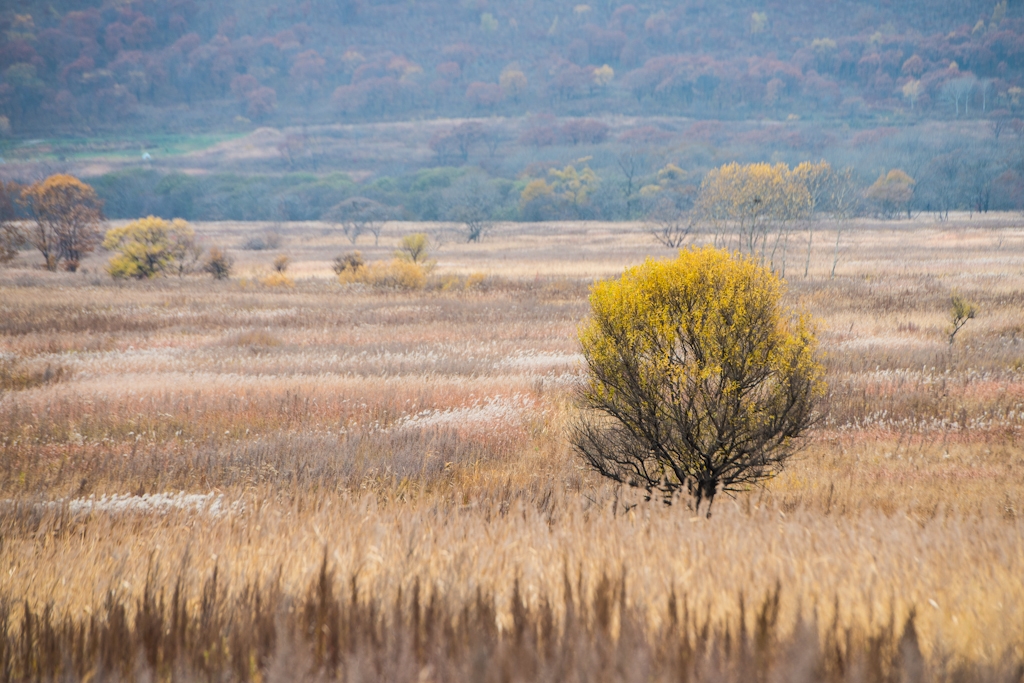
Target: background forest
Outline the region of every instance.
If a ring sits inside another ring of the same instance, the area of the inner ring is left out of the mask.
[[[60,169],[91,178],[113,218],[152,213],[196,219],[318,220],[345,198],[363,195],[389,208],[390,217],[452,221],[466,196],[481,198],[475,210],[493,219],[636,218],[649,210],[639,193],[671,177],[684,210],[706,171],[728,161],[798,161],[825,158],[838,168],[852,167],[864,188],[895,167],[915,180],[912,209],[1017,209],[1024,200],[1022,97],[1024,93],[1024,3],[1006,0],[793,2],[552,2],[308,0],[303,1],[101,0],[79,3],[18,0],[0,13],[0,152],[7,162],[0,172],[6,179],[28,181]],[[246,135],[246,149],[269,150],[270,154],[222,155],[204,166],[179,154]],[[31,161],[61,165],[98,156],[110,163],[86,168],[40,168]],[[566,187],[586,176],[581,189]]]

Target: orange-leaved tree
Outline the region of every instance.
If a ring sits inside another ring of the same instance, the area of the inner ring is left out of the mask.
[[[716,494],[742,490],[776,473],[794,451],[799,439],[815,421],[815,403],[824,391],[824,370],[817,357],[813,324],[782,306],[783,282],[756,259],[710,248],[683,250],[675,261],[650,261],[627,270],[621,279],[598,283],[591,292],[591,315],[578,332],[589,376],[581,392],[582,411],[570,438],[585,461],[603,475],[670,501],[681,491],[690,494],[695,510],[705,502],[709,511]]]
[[[23,191],[22,198],[37,223],[29,232],[28,239],[42,254],[47,270],[55,271],[62,262],[67,270],[74,272],[78,267],[84,255],[94,250],[101,240],[101,225],[103,221],[102,202],[92,187],[72,176],[64,174],[56,174],[30,186]]]

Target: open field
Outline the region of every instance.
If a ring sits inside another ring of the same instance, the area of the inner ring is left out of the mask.
[[[574,330],[586,313],[588,284],[646,258],[672,255],[634,224],[501,224],[481,244],[463,244],[447,226],[389,223],[376,247],[365,236],[356,246],[368,260],[388,258],[402,234],[422,229],[435,237],[437,268],[426,291],[398,292],[339,285],[329,269],[334,256],[353,248],[326,224],[196,224],[197,233],[236,256],[236,279],[223,283],[192,277],[115,284],[102,271],[105,254],[86,259],[83,274],[45,273],[27,252],[0,274],[0,630],[0,679],[127,680],[691,680],[1024,680],[1024,223],[1019,216],[993,215],[847,225],[831,280],[835,227],[818,225],[807,278],[803,277],[807,233],[795,232],[788,260],[789,302],[818,317],[830,384],[824,419],[786,471],[767,485],[717,504],[711,520],[610,487],[580,465],[564,440],[574,389],[582,376]],[[949,345],[947,309],[954,288],[978,305],[979,313]],[[259,284],[278,252],[291,256],[294,288]],[[241,251],[247,237],[269,229],[282,234],[279,250]]]

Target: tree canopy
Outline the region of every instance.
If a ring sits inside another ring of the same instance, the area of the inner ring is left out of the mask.
[[[604,476],[670,500],[679,492],[689,493],[696,509],[706,502],[709,510],[718,493],[740,491],[778,471],[797,446],[797,439],[813,424],[815,402],[824,390],[823,369],[816,356],[817,341],[810,321],[787,311],[782,305],[783,283],[755,259],[708,248],[683,250],[674,261],[651,261],[629,269],[620,279],[601,282],[592,289],[590,318],[580,327],[579,337],[589,376],[581,394],[582,413],[572,432],[572,443],[585,460]]]
[[[139,279],[151,278],[176,269],[180,273],[184,271],[187,264],[198,262],[201,251],[196,245],[194,231],[188,223],[180,219],[170,221],[157,217],[149,216],[120,227],[107,230],[103,244],[104,249],[117,252],[109,262],[107,270],[114,278],[126,278],[131,277]]]
[[[77,270],[82,257],[95,249],[100,240],[100,225],[103,220],[102,203],[92,187],[72,176],[64,174],[56,174],[30,186],[23,191],[22,196],[35,220],[35,226],[29,231],[28,239],[42,254],[47,269],[56,270],[61,263],[69,271]]]

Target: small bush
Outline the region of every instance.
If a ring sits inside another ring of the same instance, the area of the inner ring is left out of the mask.
[[[201,254],[201,248],[197,245],[192,227],[181,218],[170,221],[150,215],[121,227],[108,230],[102,247],[116,253],[107,266],[107,272],[116,279],[128,278],[145,279],[176,271],[181,275],[192,266]]]
[[[463,290],[468,291],[483,289],[485,287],[487,276],[482,273],[472,273],[467,276],[447,273],[433,278],[430,284],[431,288],[437,289],[444,292],[457,291]]]
[[[254,330],[241,333],[228,337],[224,342],[225,346],[248,348],[254,350],[266,349],[281,346],[283,342],[276,336],[265,330]]]
[[[364,266],[344,270],[338,277],[341,284],[364,284],[375,287],[408,290],[416,290],[423,289],[426,285],[427,280],[425,268],[419,264],[398,259],[387,262],[377,262]]]
[[[273,267],[276,272],[281,274],[285,273],[290,262],[290,258],[286,255],[280,253],[275,259],[273,263]]]
[[[255,235],[250,237],[243,243],[241,248],[245,250],[259,251],[276,249],[280,247],[282,243],[282,237],[277,231],[269,230],[260,235]]]
[[[466,279],[465,285],[465,289],[468,290],[482,289],[486,282],[487,276],[483,273],[475,272],[469,274]]]
[[[340,276],[344,272],[349,271],[353,272],[365,265],[360,251],[354,251],[337,256],[334,260],[332,268],[336,274]]]
[[[275,271],[260,280],[261,284],[270,287],[294,287],[295,285],[294,281],[282,271]]]
[[[215,279],[220,280],[229,278],[233,267],[234,261],[229,255],[218,247],[215,246],[210,248],[207,260],[204,265],[205,272],[210,273]]]

